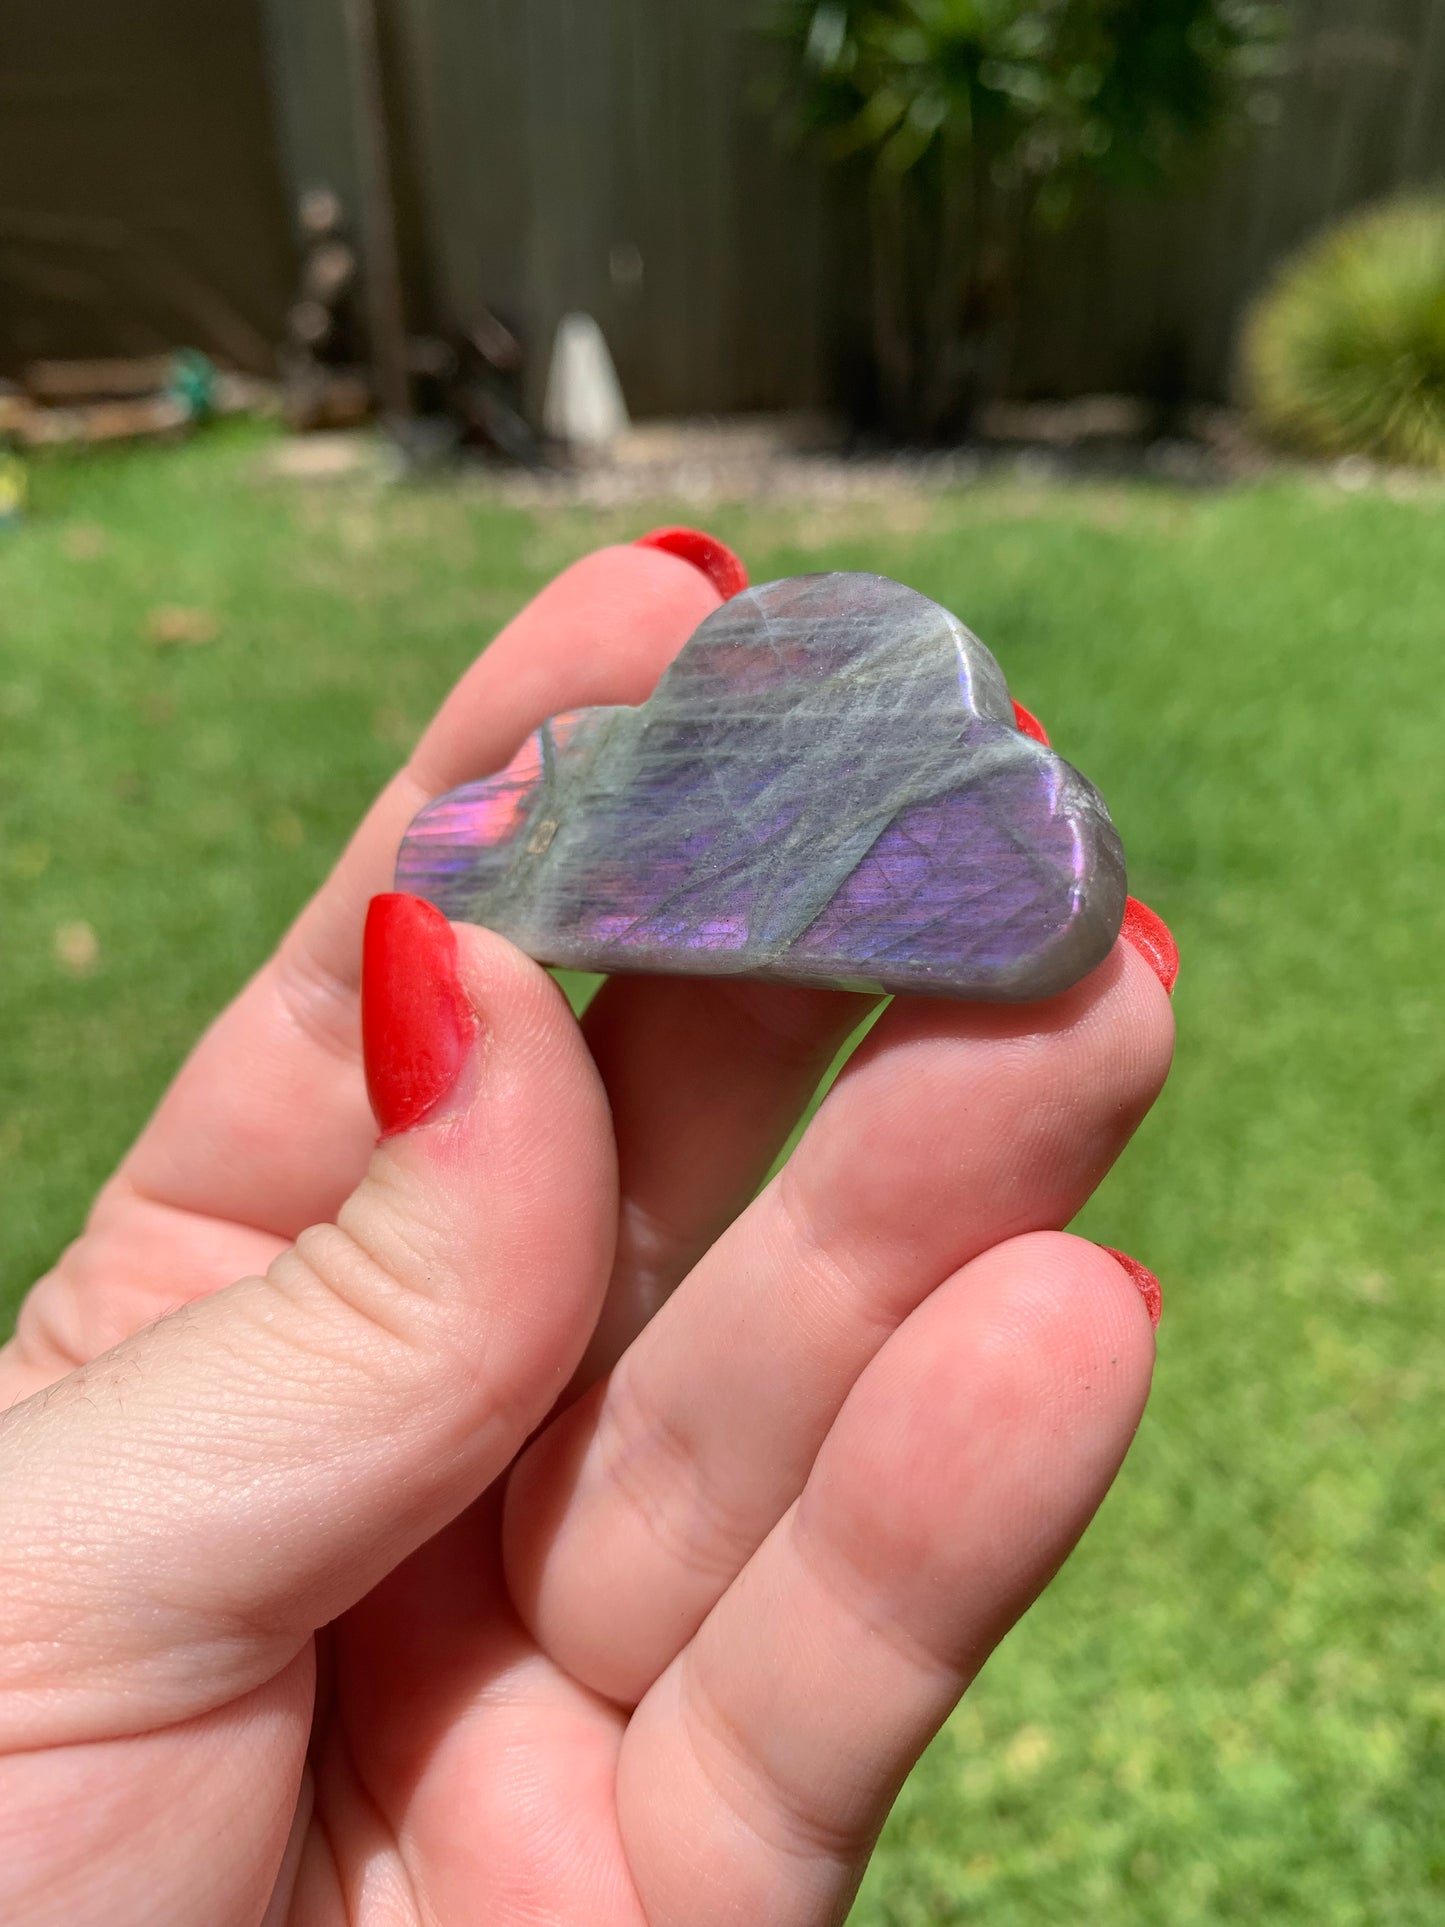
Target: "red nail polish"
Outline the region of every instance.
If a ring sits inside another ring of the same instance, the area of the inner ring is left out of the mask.
[[[1051,747],[1050,737],[1041,722],[1016,700],[1013,705],[1017,726],[1021,733],[1046,747]]]
[[[1157,1330],[1162,1316],[1162,1291],[1157,1277],[1138,1261],[1118,1250],[1110,1247],[1100,1247],[1118,1263],[1138,1289],[1144,1302],[1152,1326]]]
[[[742,561],[718,539],[704,532],[684,527],[658,529],[637,540],[635,546],[656,549],[685,560],[709,578],[725,602],[749,587],[748,573]]]
[[[363,948],[362,1015],[363,1045],[368,1092],[383,1140],[420,1124],[453,1088],[476,1029],[476,1019],[463,991],[458,973],[456,935],[443,914],[422,899],[402,893],[375,896],[368,909]]]
[[[1168,927],[1157,914],[1137,899],[1128,897],[1121,934],[1143,957],[1154,971],[1168,994],[1172,996],[1180,967],[1180,951]]]

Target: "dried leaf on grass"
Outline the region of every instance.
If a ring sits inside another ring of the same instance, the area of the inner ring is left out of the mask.
[[[100,953],[98,939],[92,926],[84,921],[78,920],[57,926],[52,941],[52,950],[56,961],[67,973],[78,976],[88,974],[97,966]]]
[[[162,604],[147,612],[145,628],[149,640],[159,646],[200,645],[215,642],[221,631],[221,624],[214,612],[201,608]]]

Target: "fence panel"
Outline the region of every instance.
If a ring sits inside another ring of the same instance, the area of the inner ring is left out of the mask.
[[[268,369],[294,276],[271,123],[264,44],[254,0],[132,0],[126,8],[104,0],[4,0],[0,7],[0,372],[18,371],[33,357],[152,353],[190,343],[247,368]]]
[[[773,55],[756,30],[760,0],[381,0],[396,57],[397,146],[407,167],[415,319],[452,331],[466,326],[484,303],[518,326],[531,347],[536,400],[555,323],[572,306],[595,313],[607,334],[637,414],[811,405],[838,393],[843,346],[865,336],[866,265],[858,258],[856,214],[812,163],[785,150],[757,96]],[[1068,231],[1032,242],[1014,381],[1019,393],[1064,394],[1103,389],[1184,398],[1227,394],[1239,314],[1284,253],[1317,226],[1364,200],[1445,173],[1445,0],[1294,0],[1294,37],[1274,116],[1205,161],[1168,198],[1113,198],[1084,206]],[[346,189],[350,170],[335,54],[341,0],[268,0],[293,175],[331,166]]]
[[[783,148],[757,95],[773,55],[755,28],[763,0],[377,0],[392,61],[388,81],[411,315],[414,325],[460,331],[488,304],[520,328],[531,347],[535,401],[557,318],[575,305],[599,316],[638,414],[810,405],[838,393],[844,348],[866,336],[866,281],[855,213],[818,168]],[[267,364],[294,269],[274,149],[278,130],[288,193],[327,180],[356,211],[356,141],[342,0],[218,0],[201,14],[172,0],[140,0],[121,18],[92,0],[13,0],[0,69],[0,148],[7,185],[0,211],[0,360],[197,342],[247,366]],[[1285,251],[1331,216],[1401,185],[1445,176],[1445,0],[1294,0],[1295,40],[1276,115],[1163,201],[1116,199],[1085,207],[1069,231],[1033,243],[1014,384],[1024,394],[1114,390],[1198,396],[1225,394],[1240,311]],[[270,48],[272,128],[262,84],[260,23]]]
[[[754,99],[768,52],[747,29],[748,8],[690,0],[396,0],[407,75],[408,123],[420,153],[441,319],[455,327],[485,302],[519,327],[534,346],[539,368],[559,316],[573,306],[595,313],[609,338],[633,407],[643,413],[774,406],[822,399],[828,380],[821,340],[830,289],[825,186],[806,162],[783,153]]]
[[[1088,208],[1074,229],[1034,246],[1016,381],[1026,391],[1067,394],[1099,389],[1218,398],[1230,390],[1234,344],[1242,311],[1284,255],[1309,233],[1361,202],[1445,173],[1445,0],[1294,0],[1295,25],[1286,76],[1276,93],[1277,114],[1216,159],[1204,182],[1149,201],[1120,198]]]

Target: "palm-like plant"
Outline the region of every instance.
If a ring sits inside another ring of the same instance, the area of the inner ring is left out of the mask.
[[[1281,9],[1267,0],[780,0],[780,32],[792,56],[791,120],[837,161],[867,166],[873,261],[873,332],[883,418],[895,432],[934,438],[959,432],[1003,381],[1021,242],[1032,220],[1062,218],[1079,181],[1092,173],[1164,179],[1183,150],[1222,122],[1248,82],[1270,71],[1279,45]]]

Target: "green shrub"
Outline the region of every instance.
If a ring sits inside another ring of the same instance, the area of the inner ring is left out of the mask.
[[[1259,425],[1271,438],[1306,453],[1324,456],[1362,454],[1391,462],[1445,468],[1445,195],[1420,195],[1368,209],[1319,236],[1291,259],[1249,316],[1242,349],[1247,394]]]

